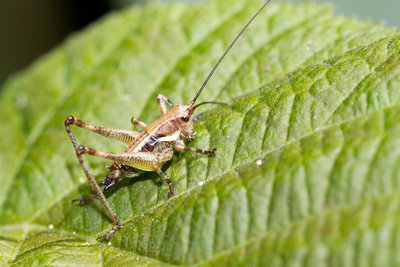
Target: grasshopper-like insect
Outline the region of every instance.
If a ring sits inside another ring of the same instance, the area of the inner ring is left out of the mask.
[[[96,198],[100,198],[105,207],[114,221],[114,227],[106,234],[97,238],[98,240],[102,238],[108,240],[122,225],[115,213],[112,209],[83,158],[83,154],[87,154],[115,161],[108,167],[109,173],[106,178],[101,183],[105,185],[104,192],[113,187],[121,178],[133,175],[141,171],[155,171],[165,180],[169,187],[168,197],[173,196],[173,183],[161,169],[164,163],[172,159],[173,155],[175,149],[179,151],[190,151],[207,155],[212,155],[216,153],[216,148],[209,151],[191,147],[185,145],[183,140],[193,140],[197,133],[193,131],[195,122],[200,119],[201,115],[194,118],[192,116],[196,108],[204,104],[220,104],[222,103],[210,101],[195,105],[195,103],[213,74],[223,59],[242,34],[256,17],[271,0],[268,0],[255,14],[248,22],[232,42],[210,72],[199,90],[191,102],[187,105],[175,105],[165,96],[161,94],[156,95],[162,115],[159,119],[148,125],[141,121],[133,117],[131,120],[132,124],[143,129],[141,132],[130,130],[100,127],[85,122],[72,116],[68,116],[64,122],[67,132],[72,143],[81,166],[89,182],[93,191],[91,195],[78,201],[83,204]],[[93,132],[119,141],[129,145],[120,153],[109,153],[95,150],[78,144],[72,131],[71,124]],[[168,111],[167,104],[170,108]]]

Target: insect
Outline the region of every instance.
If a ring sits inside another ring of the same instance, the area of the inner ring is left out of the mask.
[[[195,105],[198,98],[216,69],[238,39],[256,17],[268,4],[272,0],[268,0],[252,17],[232,42],[217,62],[190,103],[186,105],[174,104],[165,96],[161,94],[157,95],[158,104],[162,114],[160,118],[148,125],[141,121],[133,117],[130,121],[136,126],[142,128],[141,132],[131,130],[108,128],[92,125],[72,116],[68,116],[64,123],[67,132],[75,150],[78,159],[92,189],[92,194],[84,199],[78,200],[80,205],[99,197],[112,218],[115,226],[106,234],[98,237],[98,240],[102,238],[108,240],[122,225],[115,213],[109,204],[103,193],[113,187],[120,180],[124,177],[131,176],[141,171],[156,171],[165,181],[169,187],[169,191],[168,196],[171,197],[174,193],[174,187],[172,182],[168,176],[162,171],[163,164],[172,159],[174,150],[183,151],[190,151],[206,155],[214,155],[216,152],[216,148],[209,150],[204,150],[197,148],[186,146],[183,140],[190,140],[195,139],[194,124],[200,117],[192,117],[196,108],[204,104],[222,104],[218,102],[208,101]],[[100,151],[78,144],[70,126],[73,125],[116,140],[126,144],[128,146],[120,153],[109,153]],[[88,167],[83,157],[84,154],[91,155],[111,160],[114,162],[108,167],[109,173],[105,179],[100,182],[105,186],[102,191]]]

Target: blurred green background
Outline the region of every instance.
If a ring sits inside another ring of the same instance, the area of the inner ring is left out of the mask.
[[[9,1],[5,0],[0,2],[0,89],[8,77],[14,73],[26,67],[37,58],[49,51],[64,40],[68,35],[79,30],[112,10],[118,10],[128,5],[147,2],[143,0],[87,0],[83,1],[77,0],[39,0],[35,1],[27,0],[17,0]],[[361,19],[383,21],[388,26],[400,28],[400,17],[398,13],[400,9],[400,0],[319,0],[313,0],[317,2],[329,2],[334,4],[336,13],[355,17]],[[306,0],[290,0],[294,3],[304,2]],[[276,2],[281,0],[272,0]]]

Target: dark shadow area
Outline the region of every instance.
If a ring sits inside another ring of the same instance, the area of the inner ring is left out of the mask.
[[[148,180],[152,180],[158,184],[157,174],[152,172],[145,172],[147,173],[142,173],[137,176],[133,177],[126,177],[122,179],[114,186],[107,191],[103,192],[106,198],[107,198],[114,194],[118,194],[118,189],[125,187],[131,187],[134,183],[143,181]],[[101,215],[103,219],[112,223],[112,219],[105,208],[103,208],[103,205],[100,199],[96,198],[82,205],[78,202],[73,202],[81,199],[71,199],[71,205],[84,206],[88,205]],[[79,186],[78,190],[80,193],[80,197],[83,198],[90,196],[92,192],[91,188],[88,182],[86,182]],[[101,190],[105,187],[99,183]],[[156,174],[156,177],[152,176]],[[107,175],[105,173],[104,177]]]
[[[150,180],[158,186],[163,186],[163,184],[167,185],[163,179],[155,172],[143,172],[136,176],[123,178],[116,184],[107,191],[103,192],[106,198],[107,198],[114,194],[118,194],[119,189],[132,186],[135,183],[143,181]],[[80,199],[71,199],[71,205],[76,205],[81,206],[86,205],[90,205],[90,207],[95,209],[105,220],[112,222],[112,219],[105,209],[102,208],[103,205],[99,199],[96,198],[82,205],[78,203]],[[91,188],[88,182],[86,182],[79,186],[78,190],[80,193],[80,197],[83,198],[90,196],[92,192]],[[165,163],[162,169],[165,171],[168,169],[172,162],[173,161],[168,161],[170,162]],[[106,178],[107,174],[106,172],[100,176]],[[104,186],[98,183],[102,191],[104,188]],[[100,202],[96,204],[94,202]],[[165,196],[167,199],[167,194]]]
[[[31,1],[27,0],[16,0],[14,1],[0,1],[0,34],[1,38],[0,47],[0,88],[2,87],[6,79],[15,72],[28,66],[33,61],[49,51],[63,41],[70,34],[80,30],[92,22],[98,19],[113,8],[109,0],[89,0],[85,1],[73,0],[62,0],[58,1],[46,0]]]
[[[106,198],[113,194],[117,193],[117,192],[120,188],[132,186],[134,183],[142,181],[149,180],[153,181],[157,186],[163,186],[163,184],[167,185],[163,179],[155,172],[144,172],[136,176],[130,177],[126,177],[120,180],[115,186],[111,187],[108,191],[104,192]],[[162,169],[164,172],[167,171],[172,162],[172,160],[163,165]],[[102,190],[105,186],[101,186]],[[170,179],[172,179],[173,180],[174,179],[170,177]]]
[[[30,1],[26,0],[16,0],[12,1],[0,1],[0,34],[1,38],[0,47],[0,91],[7,78],[30,65],[33,61],[46,53],[64,41],[67,36],[80,30],[112,10],[119,9],[132,4],[149,2],[144,0],[89,0],[85,1],[73,0],[61,0],[57,1],[47,0]],[[397,13],[400,7],[400,0],[384,0],[380,2],[372,0],[356,0],[352,1],[340,0],[313,0],[317,2],[331,2],[335,7],[336,14],[343,14],[349,16],[355,16],[359,19],[365,19],[379,21],[386,21],[388,26],[400,26],[400,17]],[[190,2],[198,2],[202,0],[156,0],[158,1],[173,2],[177,1]],[[307,0],[288,0],[293,3],[301,3]],[[273,0],[273,2],[279,2],[287,0]]]

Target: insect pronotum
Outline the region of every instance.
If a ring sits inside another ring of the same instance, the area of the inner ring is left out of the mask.
[[[172,182],[166,174],[161,169],[163,164],[172,159],[174,149],[180,151],[190,151],[207,155],[212,155],[216,153],[216,148],[209,150],[204,150],[197,148],[186,146],[183,140],[190,140],[195,139],[194,124],[200,117],[191,118],[196,108],[204,104],[220,104],[222,103],[210,101],[195,105],[196,101],[202,92],[211,77],[223,59],[238,39],[257,16],[268,4],[272,0],[268,0],[255,14],[248,22],[232,42],[217,62],[207,77],[191,102],[187,105],[174,104],[165,96],[161,94],[157,94],[157,100],[162,116],[149,125],[133,117],[131,120],[132,124],[143,129],[141,132],[130,130],[100,127],[92,125],[72,116],[68,116],[64,122],[67,132],[75,150],[78,159],[92,189],[92,194],[84,199],[78,200],[81,205],[96,198],[100,199],[112,218],[115,225],[107,234],[98,237],[97,239],[105,238],[107,241],[122,225],[108,202],[83,158],[83,154],[91,155],[115,161],[108,167],[109,173],[106,178],[101,183],[105,186],[103,190],[106,191],[113,187],[121,178],[130,176],[140,171],[155,171],[165,180],[169,187],[168,197],[172,196],[174,188]],[[71,124],[93,132],[125,143],[128,146],[120,153],[109,153],[100,151],[78,144],[72,131]],[[169,111],[166,106],[170,107]]]

